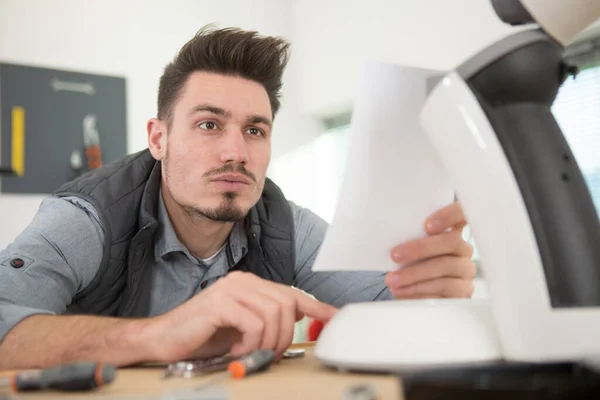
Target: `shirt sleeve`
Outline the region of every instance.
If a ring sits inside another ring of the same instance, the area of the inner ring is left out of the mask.
[[[303,208],[290,201],[295,225],[295,236],[296,258],[295,275],[296,281],[295,286],[314,296],[319,300],[339,308],[347,303],[382,300],[390,300],[395,298],[384,283],[385,273],[365,271],[312,271],[312,267],[321,244],[323,242],[328,225],[325,221],[309,209]]]
[[[26,317],[36,314],[59,314],[64,312],[76,294],[88,286],[99,270],[104,250],[104,232],[95,211],[90,204],[77,198],[63,198],[49,197],[42,202],[32,221],[20,235],[6,248],[0,251],[0,341],[18,323]]]

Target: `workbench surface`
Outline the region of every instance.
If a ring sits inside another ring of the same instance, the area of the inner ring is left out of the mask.
[[[400,382],[395,375],[363,374],[341,372],[324,367],[314,355],[312,344],[293,346],[307,349],[304,358],[282,360],[279,364],[275,364],[266,372],[239,380],[224,379],[208,387],[203,391],[207,394],[225,393],[224,397],[206,396],[211,400],[235,400],[240,399],[255,400],[288,400],[299,399],[306,400],[329,399],[333,400],[344,399],[344,392],[354,385],[368,384],[373,385],[377,393],[377,399],[401,399]],[[111,384],[92,392],[83,394],[50,392],[25,394],[20,394],[13,398],[32,399],[95,399],[168,400],[202,399],[202,397],[184,396],[185,392],[212,380],[216,381],[218,372],[206,376],[189,379],[182,378],[162,379],[163,367],[152,366],[119,369],[116,380]],[[0,390],[0,398],[9,392]],[[7,375],[0,372],[0,376]]]

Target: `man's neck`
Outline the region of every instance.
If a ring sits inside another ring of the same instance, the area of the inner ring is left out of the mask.
[[[223,245],[227,239],[233,227],[233,222],[217,222],[201,216],[191,216],[178,204],[174,200],[170,195],[168,191],[163,188],[162,193],[163,201],[172,225],[179,239],[191,253],[200,258],[205,259],[215,254]]]

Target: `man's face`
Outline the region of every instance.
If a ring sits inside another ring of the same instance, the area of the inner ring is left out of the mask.
[[[271,107],[266,90],[260,84],[243,78],[206,72],[196,72],[190,75],[173,109],[171,126],[167,133],[153,134],[158,129],[167,130],[166,121],[149,122],[150,149],[155,158],[162,161],[163,186],[173,200],[181,206],[192,216],[201,216],[218,221],[235,221],[243,218],[251,207],[255,205],[262,192],[271,151]]]

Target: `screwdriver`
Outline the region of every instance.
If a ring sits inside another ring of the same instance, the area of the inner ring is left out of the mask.
[[[110,383],[115,379],[116,373],[116,366],[108,364],[101,364],[89,362],[79,362],[38,370],[34,370],[22,372],[6,378],[0,378],[0,387],[9,387],[16,392],[33,391],[51,389],[65,391],[84,391],[93,389]]]
[[[198,392],[214,386],[219,383],[230,378],[241,379],[250,375],[267,370],[271,365],[274,359],[275,353],[271,350],[256,350],[249,354],[230,362],[226,372],[221,373],[214,378],[200,385],[193,389],[194,392]]]
[[[264,371],[270,367],[274,358],[274,352],[271,350],[257,350],[243,357],[238,360],[232,361],[228,366],[229,375],[235,379],[240,379],[252,374]]]

